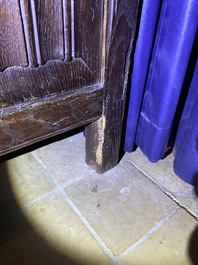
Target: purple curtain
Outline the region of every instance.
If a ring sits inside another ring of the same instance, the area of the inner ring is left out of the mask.
[[[186,102],[182,117],[181,116],[180,124],[177,136],[175,143],[175,154],[174,167],[175,173],[179,176],[184,180],[194,185],[194,186],[198,187],[198,61],[197,61],[195,70]],[[196,49],[198,49],[198,45],[196,45]]]
[[[198,0],[192,0],[184,1],[178,0],[148,0],[143,1],[139,31],[136,44],[132,74],[129,105],[125,141],[125,151],[132,152],[134,144],[138,145],[151,162],[155,162],[164,157],[168,145],[175,146],[175,157],[174,170],[181,178],[190,183],[196,185],[196,177],[198,174],[198,91],[197,75],[198,75],[196,64],[198,47],[197,44],[198,14]]]

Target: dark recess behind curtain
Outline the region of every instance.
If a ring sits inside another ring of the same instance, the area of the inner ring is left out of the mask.
[[[125,151],[131,152],[136,143],[151,162],[155,162],[164,157],[167,146],[175,146],[175,152],[174,170],[181,178],[190,183],[196,185],[198,184],[198,76],[198,72],[196,64],[198,47],[197,46],[198,10],[198,0],[192,0],[184,1],[178,0],[148,0],[143,2],[138,35],[134,57],[127,122],[125,141]]]

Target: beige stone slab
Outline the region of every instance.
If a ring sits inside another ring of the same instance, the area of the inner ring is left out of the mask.
[[[156,163],[151,163],[147,158],[141,151],[139,148],[134,152],[125,154],[125,157],[131,161],[155,180],[161,185],[171,192],[192,191],[193,187],[183,181],[177,176],[175,174],[173,171],[173,162],[174,158],[172,153],[164,159],[160,160]]]
[[[198,216],[198,207],[195,207],[195,205],[194,201],[196,201],[198,206],[198,199],[193,186],[190,185],[182,180],[174,173],[173,168],[173,162],[174,158],[172,153],[164,159],[160,160],[156,163],[151,163],[147,158],[141,151],[139,148],[134,152],[125,154],[125,158],[132,162],[135,165],[148,175],[162,187],[173,194],[176,198],[177,198],[178,202],[184,203],[187,208],[191,210]],[[179,199],[185,197],[186,199],[186,194],[189,194],[189,198],[193,198],[193,200],[187,200]]]
[[[35,243],[39,243],[39,237],[45,248],[47,243],[49,250],[51,249],[53,253],[58,252],[62,256],[66,257],[70,261],[76,264],[87,265],[98,264],[111,264],[109,259],[82,223],[70,208],[62,197],[58,195],[55,195],[51,197],[26,211],[25,214],[28,222],[37,234]],[[15,241],[15,244],[25,244],[23,242],[34,240],[35,235],[31,233],[29,235],[25,235],[22,239],[18,238],[19,242]],[[25,253],[24,255],[24,259],[28,260]],[[44,247],[45,254],[47,252]],[[16,253],[13,255],[18,255],[16,250]],[[53,264],[59,264],[58,262]],[[37,263],[31,263],[34,264],[39,264]],[[31,264],[27,262],[26,264]],[[14,245],[14,242],[11,244]]]
[[[121,265],[171,265],[175,264],[180,265],[193,265],[198,264],[197,243],[198,243],[197,232],[197,226],[198,224],[196,220],[184,210],[180,210],[170,219],[155,233],[151,235],[130,254],[121,262]],[[196,231],[196,241],[193,239],[195,235]]]
[[[10,185],[11,186],[7,188],[12,190],[11,191],[15,200],[21,207],[33,201],[43,195],[53,190],[55,186],[46,176],[38,164],[29,152],[27,154],[19,156],[6,162],[6,166],[7,176],[9,180]]]
[[[2,222],[0,222],[0,264],[5,265],[56,265],[72,265],[77,264],[81,265],[104,264],[110,264],[110,260],[105,254],[88,231],[62,198],[61,196],[56,195],[37,205],[23,213],[19,213],[15,216],[11,216]]]
[[[177,198],[179,202],[180,202],[187,206],[188,209],[191,209],[195,214],[196,212],[198,217],[198,210],[197,212],[198,206],[198,201],[196,197],[195,196],[191,198],[190,197],[188,198],[189,197],[185,198]]]
[[[140,172],[127,162],[122,160],[118,166],[102,175],[94,173],[85,179],[66,189],[66,191],[91,225],[102,239],[106,245],[115,255],[119,255],[121,253],[142,236],[170,211],[177,205],[165,195],[148,179]]]
[[[60,141],[55,142],[34,151],[39,157],[51,173],[53,174],[60,184],[62,184],[75,178],[77,178],[82,175],[88,170],[91,170],[89,166],[85,162],[85,139],[82,133],[80,133]]]

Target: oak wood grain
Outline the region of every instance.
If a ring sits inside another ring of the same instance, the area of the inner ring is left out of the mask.
[[[28,104],[8,108],[0,110],[0,155],[5,154],[38,141],[83,125],[91,122],[101,117],[103,96],[103,88],[101,84],[97,84],[92,86],[68,93],[64,93],[60,95],[54,95],[47,99],[39,101],[37,100]]]
[[[40,45],[41,54],[42,62],[43,63],[51,59],[56,59],[63,60],[64,58],[64,41],[63,37],[64,31],[63,33],[64,27],[63,22],[62,1],[60,0],[50,0],[46,1],[40,0],[36,0],[35,2],[37,18],[38,30]]]
[[[70,0],[63,0],[63,20],[64,30],[63,35],[64,33],[64,60],[66,61],[70,61],[72,58],[72,21],[74,21],[74,14],[72,14],[72,4]]]
[[[20,6],[18,0],[11,0],[9,1],[5,0],[1,0],[0,3],[0,72],[8,67],[15,65],[26,66],[28,65],[28,61],[27,61],[25,44],[22,24],[20,12]]]
[[[26,50],[28,61],[28,66],[32,67],[37,65],[41,63],[40,56],[40,52],[35,46],[35,39],[39,37],[37,35],[35,38],[34,33],[34,31],[32,18],[31,5],[30,1],[25,0],[21,0],[19,1],[20,5],[21,18],[23,26],[23,31],[25,40]],[[39,52],[39,56],[38,55]]]
[[[86,131],[86,161],[101,173],[111,168],[117,164],[119,157],[127,81],[133,40],[136,24],[136,17],[138,9],[138,0],[50,0],[0,0],[0,155],[4,154],[38,141],[82,125],[88,125]]]
[[[103,173],[117,164],[119,160],[122,130],[124,111],[126,92],[128,75],[130,63],[130,58],[132,49],[132,45],[135,32],[138,7],[138,0],[119,0],[115,1],[106,1],[105,11],[107,23],[107,31],[105,49],[105,66],[104,81],[105,95],[103,105],[103,110],[102,117],[97,121],[86,128],[86,161],[96,169],[98,173]]]
[[[103,28],[103,0],[97,0],[93,1],[91,0],[79,0],[74,2],[75,4],[75,51],[76,57],[79,57],[83,59],[87,65],[92,71],[98,80],[99,82],[101,79],[101,64],[102,50]]]
[[[67,63],[57,60],[53,60],[49,61],[44,65],[35,68],[11,67],[0,73],[0,109],[25,103],[36,99],[40,100],[52,94],[58,94],[82,88],[89,85],[93,84],[96,82],[92,72],[81,59],[75,59],[71,62]]]

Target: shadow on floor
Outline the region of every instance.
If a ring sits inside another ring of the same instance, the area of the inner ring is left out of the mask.
[[[23,214],[19,208],[12,193],[9,183],[9,179],[7,174],[6,167],[5,163],[1,163],[0,166],[0,256],[1,264],[12,265],[16,264],[25,265],[52,265],[56,264],[60,265],[63,264],[74,265],[75,263],[71,261],[68,257],[64,256],[51,247],[45,240],[40,237],[36,231],[31,227]]]
[[[189,255],[193,265],[198,265],[198,225],[193,232],[190,238],[189,243],[189,249],[188,247]],[[194,183],[198,183],[198,172],[194,177]],[[198,186],[195,186],[195,193],[197,196],[198,198]]]
[[[0,164],[0,258],[1,264],[6,265],[13,265],[17,264],[22,265],[53,265],[55,264],[60,265],[64,264],[71,265],[77,264],[68,257],[66,252],[64,257],[64,255],[56,250],[45,241],[45,239],[40,236],[28,222],[28,221],[20,209],[15,199],[10,186],[8,173],[6,167],[6,163],[1,161]],[[76,252],[78,264],[81,264],[79,256],[78,249],[76,249]],[[8,156],[10,157],[15,157],[18,153],[16,153]],[[24,153],[24,151],[20,151],[20,153]],[[92,264],[91,260],[90,263],[85,265]],[[4,158],[1,160],[5,160],[5,156]],[[28,150],[32,148],[31,146]]]

